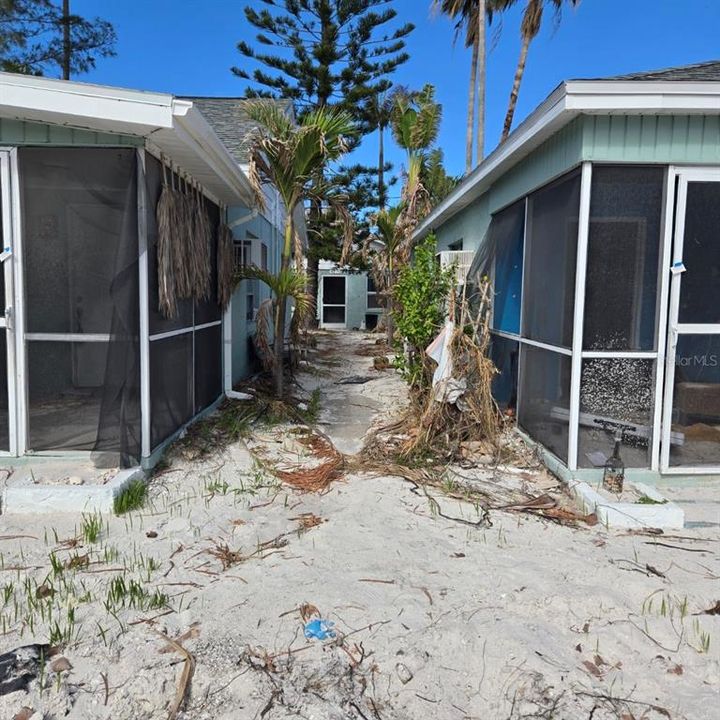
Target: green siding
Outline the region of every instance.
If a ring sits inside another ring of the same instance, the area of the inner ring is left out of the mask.
[[[583,128],[583,141],[582,156],[584,160],[600,162],[619,162],[675,164],[720,164],[720,115],[709,116],[697,115],[690,116],[678,115],[648,116],[634,115],[630,116],[614,115],[610,116],[586,116],[582,118]]]
[[[28,145],[54,145],[71,146],[75,145],[92,146],[144,146],[144,138],[138,137],[98,132],[55,125],[9,119],[0,119],[0,144],[5,146]]]
[[[581,163],[584,136],[582,119],[577,119],[563,128],[495,182],[490,190],[454,216],[437,229],[438,250],[447,250],[449,245],[463,239],[463,250],[473,250],[477,249],[488,228],[491,215],[521,197]]]
[[[463,240],[463,250],[476,250],[487,230],[492,214],[584,161],[598,162],[720,165],[720,115],[660,115],[592,115],[579,117],[557,133],[496,181],[486,193],[448,220],[436,230],[439,250],[446,250],[450,244]]]

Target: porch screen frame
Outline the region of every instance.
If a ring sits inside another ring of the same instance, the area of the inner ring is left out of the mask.
[[[680,293],[683,273],[671,274],[671,265],[683,262],[683,256],[688,186],[690,182],[720,182],[720,167],[684,166],[671,166],[669,174],[673,199],[677,185],[674,219],[668,212],[665,242],[666,259],[663,274],[665,283],[669,288],[669,300],[664,303],[665,319],[661,326],[664,333],[663,341],[664,359],[664,386],[662,396],[662,414],[658,430],[662,435],[659,463],[660,473],[668,475],[709,475],[720,474],[720,465],[670,465],[670,439],[674,393],[675,353],[679,337],[683,335],[720,335],[720,323],[679,323]]]

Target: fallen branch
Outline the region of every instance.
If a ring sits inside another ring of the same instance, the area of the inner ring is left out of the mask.
[[[194,673],[195,667],[195,660],[191,653],[184,648],[180,643],[154,628],[150,627],[151,631],[163,639],[176,651],[185,657],[185,662],[184,666],[173,701],[170,707],[168,715],[168,720],[175,720],[183,705],[186,699]]]

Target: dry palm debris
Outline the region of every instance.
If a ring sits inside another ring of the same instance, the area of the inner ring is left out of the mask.
[[[298,522],[298,532],[304,532],[318,526],[326,521],[322,518],[310,512],[307,512],[295,517],[290,518],[290,520]]]
[[[310,468],[299,465],[287,470],[277,468],[273,469],[273,474],[283,482],[303,492],[319,492],[324,490],[335,480],[339,479],[345,466],[345,458],[334,446],[330,440],[315,433],[298,438],[302,444],[309,448],[315,456],[325,460],[325,462]]]

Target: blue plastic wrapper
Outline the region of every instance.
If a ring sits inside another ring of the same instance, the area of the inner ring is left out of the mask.
[[[306,623],[304,630],[305,639],[314,639],[323,640],[335,638],[336,634],[332,627],[334,626],[334,622],[321,619],[315,619]]]

